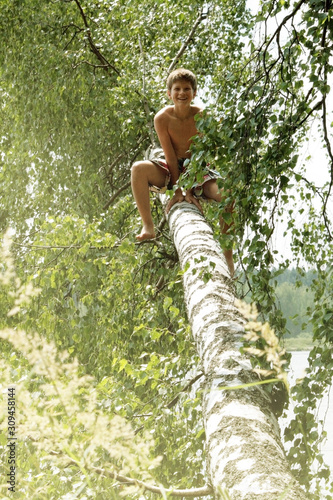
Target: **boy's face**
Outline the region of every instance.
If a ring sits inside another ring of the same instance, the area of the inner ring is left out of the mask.
[[[180,79],[173,83],[170,92],[168,89],[168,97],[172,100],[174,104],[190,104],[194,98],[196,94],[193,89],[191,83],[184,79]]]

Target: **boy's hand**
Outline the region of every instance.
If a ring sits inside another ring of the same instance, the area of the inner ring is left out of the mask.
[[[185,200],[186,201],[191,204],[193,204],[199,209],[202,214],[203,212],[203,210],[201,205],[199,201],[193,194],[192,189],[188,189],[186,193]]]
[[[173,205],[180,202],[184,201],[185,198],[181,190],[181,189],[178,188],[175,192],[174,195],[169,201],[166,207],[166,211],[167,215]]]

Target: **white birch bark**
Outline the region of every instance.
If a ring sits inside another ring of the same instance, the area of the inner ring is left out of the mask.
[[[269,395],[259,386],[235,390],[220,390],[221,386],[235,386],[257,380],[249,361],[239,350],[243,333],[243,321],[235,307],[233,287],[223,253],[218,243],[214,240],[212,230],[198,210],[193,205],[183,202],[172,207],[168,217],[168,221],[173,239],[179,256],[181,268],[187,270],[184,275],[184,290],[188,316],[205,376],[205,389],[203,399],[203,413],[206,435],[207,471],[217,499],[221,492],[227,490],[232,500],[301,500],[307,497],[295,480],[288,467],[280,437],[280,432],[277,420],[272,410]],[[205,283],[204,274],[210,271],[213,277]]]

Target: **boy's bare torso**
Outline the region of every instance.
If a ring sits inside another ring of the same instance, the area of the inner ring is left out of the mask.
[[[186,116],[179,116],[174,106],[167,106],[158,112],[156,116],[163,128],[168,135],[177,158],[190,158],[190,153],[189,148],[191,143],[191,139],[198,133],[194,117],[203,110],[197,106],[191,106],[188,108]]]

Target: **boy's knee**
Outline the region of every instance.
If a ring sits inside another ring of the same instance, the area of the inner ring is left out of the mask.
[[[131,168],[131,170],[135,170],[139,168],[142,162],[138,161],[134,162]]]
[[[132,175],[140,172],[141,169],[142,171],[143,163],[142,161],[137,161],[135,162],[134,162],[131,168]]]

